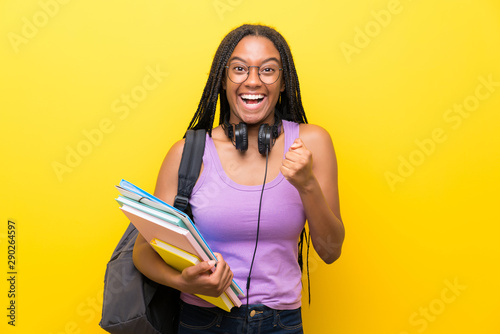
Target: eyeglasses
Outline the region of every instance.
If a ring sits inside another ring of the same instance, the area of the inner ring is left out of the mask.
[[[258,71],[258,75],[261,81],[265,84],[269,85],[275,83],[279,79],[280,73],[283,69],[278,67],[278,65],[274,64],[268,64],[260,66],[249,66],[242,63],[232,63],[227,66],[225,66],[228,78],[234,83],[238,84],[242,83],[247,80],[249,76],[249,72],[251,67],[256,67]]]

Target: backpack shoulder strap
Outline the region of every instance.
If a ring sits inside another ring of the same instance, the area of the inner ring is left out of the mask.
[[[199,176],[205,147],[206,130],[202,129],[197,130],[187,130],[185,138],[185,143],[179,168],[178,175],[178,192],[174,202],[174,207],[184,212],[188,207],[189,199],[193,188]]]

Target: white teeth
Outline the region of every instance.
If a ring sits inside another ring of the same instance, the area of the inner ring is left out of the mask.
[[[241,98],[245,99],[249,99],[253,100],[262,99],[264,98],[264,95],[260,94],[256,95],[250,94],[243,94],[242,93]]]

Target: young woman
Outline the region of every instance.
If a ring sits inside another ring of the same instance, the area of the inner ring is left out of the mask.
[[[297,260],[297,241],[307,219],[312,243],[320,257],[327,263],[333,263],[340,255],[345,233],[339,207],[336,157],[330,136],[322,127],[308,124],[301,101],[298,79],[290,50],[284,38],[275,29],[260,25],[244,25],[232,31],[223,39],[215,55],[208,80],[199,105],[189,128],[207,130],[207,138],[201,173],[190,199],[194,219],[199,230],[215,252],[218,260],[217,266],[211,261],[200,263],[179,273],[167,265],[142,237],[138,236],[134,250],[134,263],[139,270],[153,280],[181,291],[182,308],[180,318],[179,333],[250,333],[259,330],[259,333],[302,333],[301,306],[301,272]],[[170,149],[159,172],[155,195],[172,205],[177,191],[177,175],[184,144],[182,139]],[[244,290],[250,280],[244,305],[229,312],[215,308],[192,294],[218,296],[229,287],[233,278]],[[218,98],[221,102],[219,126],[213,127]]]

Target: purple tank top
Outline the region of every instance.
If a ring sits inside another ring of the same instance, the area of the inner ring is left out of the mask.
[[[238,184],[229,178],[223,169],[211,137],[207,136],[203,160],[204,168],[193,190],[190,201],[194,219],[198,228],[213,251],[221,253],[233,272],[235,281],[246,292],[246,283],[255,246],[259,203],[262,185],[248,186]],[[301,273],[297,260],[298,251],[297,246],[298,238],[305,224],[305,215],[299,193],[280,173],[276,178],[266,183],[262,203],[259,239],[253,268],[249,297],[249,304],[262,304],[275,309],[295,309],[301,306]],[[299,124],[283,120],[285,143],[285,154],[295,139],[299,137]],[[192,295],[183,293],[181,297],[185,302],[205,307],[211,307],[212,305]],[[246,297],[241,301],[246,304]]]

